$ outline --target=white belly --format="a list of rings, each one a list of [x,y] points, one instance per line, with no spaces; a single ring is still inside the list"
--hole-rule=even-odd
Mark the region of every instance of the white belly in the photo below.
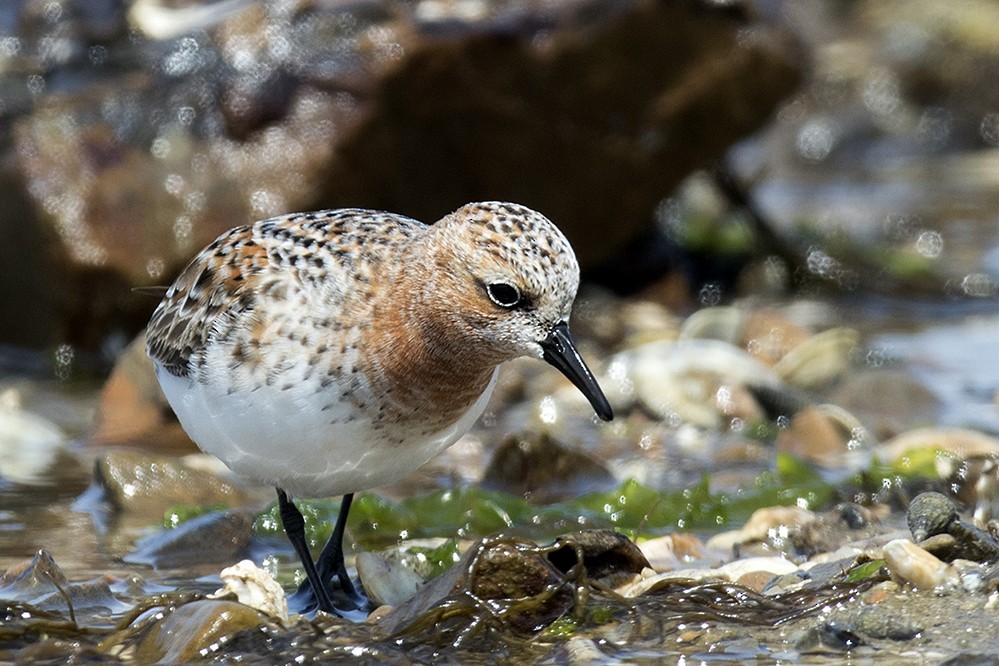
[[[204,451],[216,456],[232,470],[260,482],[281,488],[298,497],[323,497],[351,493],[394,481],[410,473],[441,452],[468,431],[482,413],[495,385],[498,369],[494,372],[486,389],[474,404],[451,425],[430,435],[423,435],[418,425],[394,424],[379,431],[373,430],[371,418],[354,412],[353,404],[341,403],[323,409],[311,383],[283,390],[273,386],[261,386],[251,391],[228,392],[219,388],[174,376],[155,363],[157,377],[170,404],[188,435]]]

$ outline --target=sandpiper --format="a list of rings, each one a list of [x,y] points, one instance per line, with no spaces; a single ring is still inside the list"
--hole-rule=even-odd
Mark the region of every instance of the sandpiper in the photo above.
[[[600,418],[611,420],[612,409],[577,350],[567,324],[579,280],[579,267],[567,239],[545,216],[521,205],[499,202],[470,203],[430,226],[400,215],[361,209],[340,209],[276,217],[229,230],[200,252],[175,281],[151,317],[146,347],[168,401],[194,443],[238,473],[276,487],[284,528],[309,578],[299,592],[309,597],[304,605],[350,617],[364,616],[370,603],[354,588],[344,565],[342,538],[353,493],[402,478],[453,443],[471,427],[486,406],[502,362],[521,356],[537,357],[556,367],[583,392]],[[302,516],[290,497],[324,497],[344,496],[335,527],[316,564],[307,547]]]

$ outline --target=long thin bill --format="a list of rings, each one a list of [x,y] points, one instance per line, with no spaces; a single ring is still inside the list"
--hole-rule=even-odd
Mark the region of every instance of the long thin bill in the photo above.
[[[599,417],[606,422],[613,419],[613,411],[597,382],[581,357],[572,338],[566,322],[561,322],[553,327],[548,336],[541,344],[543,351],[543,359],[563,373],[585,396]]]

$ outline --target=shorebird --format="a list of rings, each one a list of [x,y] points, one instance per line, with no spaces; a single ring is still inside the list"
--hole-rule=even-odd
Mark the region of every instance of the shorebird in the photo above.
[[[430,226],[400,215],[361,209],[332,210],[275,217],[225,232],[195,257],[170,288],[150,319],[146,345],[164,393],[187,433],[201,449],[220,458],[233,471],[275,487],[284,528],[306,571],[304,606],[355,618],[367,613],[369,602],[355,589],[344,564],[342,540],[353,493],[402,478],[453,443],[475,423],[490,397],[501,363],[523,355],[543,359],[561,371],[584,394],[601,420],[611,420],[612,408],[578,352],[567,323],[580,279],[577,261],[568,241],[552,222],[536,211],[510,202],[469,203]],[[313,561],[305,538],[303,518],[291,497],[324,497],[344,496],[334,529],[317,563]]]

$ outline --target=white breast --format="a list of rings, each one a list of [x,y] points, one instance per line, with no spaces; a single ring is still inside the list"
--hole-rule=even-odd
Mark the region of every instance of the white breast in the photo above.
[[[394,481],[410,473],[441,452],[468,431],[484,410],[495,385],[498,369],[493,374],[487,387],[475,403],[451,425],[430,435],[420,435],[419,423],[397,424],[375,432],[371,419],[356,411],[352,403],[340,402],[323,409],[310,382],[286,389],[263,385],[248,391],[229,392],[221,387],[176,377],[155,363],[157,376],[167,398],[187,433],[202,450],[216,456],[232,470],[262,483],[279,487],[298,497],[324,497],[354,492]],[[403,444],[392,441],[403,438]]]

